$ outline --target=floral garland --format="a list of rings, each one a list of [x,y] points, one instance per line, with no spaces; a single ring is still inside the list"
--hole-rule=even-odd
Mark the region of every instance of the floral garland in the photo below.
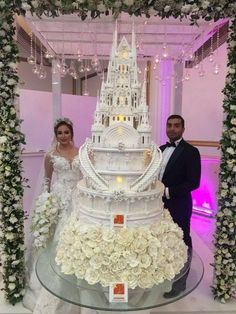
[[[23,191],[23,184],[24,180],[21,175],[22,167],[20,157],[20,144],[24,144],[24,137],[20,130],[20,124],[14,104],[17,94],[17,90],[18,79],[16,66],[18,51],[14,38],[15,31],[14,24],[14,17],[11,12],[20,13],[19,4],[17,5],[13,2],[0,1],[0,103],[0,255],[4,286],[5,296],[8,301],[12,304],[19,302],[23,297],[25,280],[24,275],[25,270],[24,257],[24,215],[22,203]]]
[[[234,0],[229,1],[223,0],[188,0],[184,1],[166,0],[151,0],[147,1],[137,0],[76,0],[64,0],[60,1],[56,0],[35,1],[25,0],[25,9],[37,14],[39,17],[43,14],[54,17],[57,16],[61,11],[64,14],[68,14],[76,12],[81,18],[83,21],[89,14],[93,19],[103,14],[107,15],[112,14],[115,18],[122,12],[137,16],[146,15],[146,17],[155,16],[157,15],[166,18],[172,16],[176,18],[183,18],[188,16],[194,24],[201,17],[207,20],[215,19],[216,20],[226,17],[235,16],[236,12],[236,4]]]
[[[80,223],[76,215],[72,215],[61,233],[56,255],[56,263],[61,266],[61,271],[66,274],[74,274],[79,279],[84,279],[91,285],[99,283],[106,288],[112,282],[126,281],[129,288],[133,289],[137,287],[146,288],[151,288],[153,285],[162,283],[165,280],[172,280],[180,271],[187,260],[187,248],[183,240],[183,232],[173,221],[168,211],[165,210],[161,219],[154,224],[136,228],[122,228],[117,230],[102,226]]]
[[[189,17],[193,24],[201,17],[207,20],[229,17],[234,18],[236,14],[236,5],[235,0],[188,0],[184,1],[164,0],[151,0],[147,1],[135,0],[60,0],[52,0],[36,1],[28,0],[6,1],[0,0],[0,135],[0,246],[2,261],[4,284],[7,299],[10,303],[14,304],[22,298],[24,283],[23,232],[23,211],[22,206],[23,180],[21,176],[22,169],[19,154],[20,144],[24,142],[24,138],[19,130],[20,122],[17,117],[14,105],[14,99],[17,95],[16,90],[18,79],[16,74],[17,49],[13,39],[15,30],[13,17],[15,13],[23,13],[27,10],[40,16],[44,14],[52,17],[57,16],[62,12],[64,14],[77,13],[83,20],[89,15],[94,18],[103,14],[111,14],[115,17],[121,12],[126,12],[131,15],[144,15],[148,17],[155,15],[165,18],[171,17],[180,18]],[[229,57],[230,68],[226,81],[224,107],[226,116],[222,141],[222,148],[221,183],[219,191],[219,208],[217,218],[215,265],[215,278],[213,292],[215,297],[225,301],[231,298],[235,292],[235,284],[232,279],[235,275],[235,243],[231,236],[235,234],[235,167],[234,160],[236,130],[235,125],[235,93],[234,89],[235,83],[235,71],[236,67],[235,50],[236,33],[235,21],[233,21],[231,31]],[[225,265],[228,267],[221,266],[221,261]]]
[[[224,122],[223,133],[221,141],[222,157],[220,171],[220,184],[218,200],[218,210],[216,226],[215,241],[215,261],[214,265],[215,275],[213,289],[214,296],[224,302],[229,299],[236,296],[236,268],[235,264],[236,258],[236,160],[235,156],[236,152],[236,94],[235,90],[236,82],[236,19],[234,19],[230,27],[230,36],[228,40],[228,73],[226,79],[226,85],[223,91],[224,95],[224,102],[223,107],[226,114]]]

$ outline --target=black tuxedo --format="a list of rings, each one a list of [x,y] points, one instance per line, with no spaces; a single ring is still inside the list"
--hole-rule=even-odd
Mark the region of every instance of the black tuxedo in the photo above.
[[[184,242],[190,247],[192,247],[192,243],[190,235],[190,223],[192,211],[192,201],[191,192],[199,187],[200,182],[201,168],[200,155],[198,149],[183,140],[182,139],[172,154],[166,166],[162,179],[164,185],[169,188],[169,193],[170,199],[164,198],[164,205],[169,211],[173,219],[184,232]],[[163,145],[160,148],[163,152],[168,145]]]

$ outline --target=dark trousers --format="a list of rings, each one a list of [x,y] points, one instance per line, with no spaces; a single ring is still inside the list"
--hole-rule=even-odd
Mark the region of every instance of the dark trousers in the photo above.
[[[165,198],[163,199],[164,203],[164,207],[168,209],[172,218],[174,222],[178,224],[178,226],[182,229],[183,233],[183,239],[186,245],[190,248],[192,248],[192,240],[190,234],[190,227],[192,211],[192,202],[191,195],[190,197],[174,199],[169,199],[169,200]]]

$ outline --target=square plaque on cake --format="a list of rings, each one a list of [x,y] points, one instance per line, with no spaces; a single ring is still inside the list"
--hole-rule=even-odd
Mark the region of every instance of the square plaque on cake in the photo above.
[[[117,214],[119,213],[113,213],[111,216],[111,227],[114,228],[126,228],[126,223],[127,219],[126,218],[126,214],[121,213]]]
[[[118,283],[114,283],[110,284],[109,289],[109,302],[112,303],[119,303],[128,302],[128,287],[127,283],[121,282],[116,282]]]

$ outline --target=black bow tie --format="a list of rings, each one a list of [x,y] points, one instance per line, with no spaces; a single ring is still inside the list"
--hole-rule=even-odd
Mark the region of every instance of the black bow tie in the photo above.
[[[171,142],[170,144],[170,142],[166,142],[166,146],[169,147],[176,147],[176,146],[175,142]]]

